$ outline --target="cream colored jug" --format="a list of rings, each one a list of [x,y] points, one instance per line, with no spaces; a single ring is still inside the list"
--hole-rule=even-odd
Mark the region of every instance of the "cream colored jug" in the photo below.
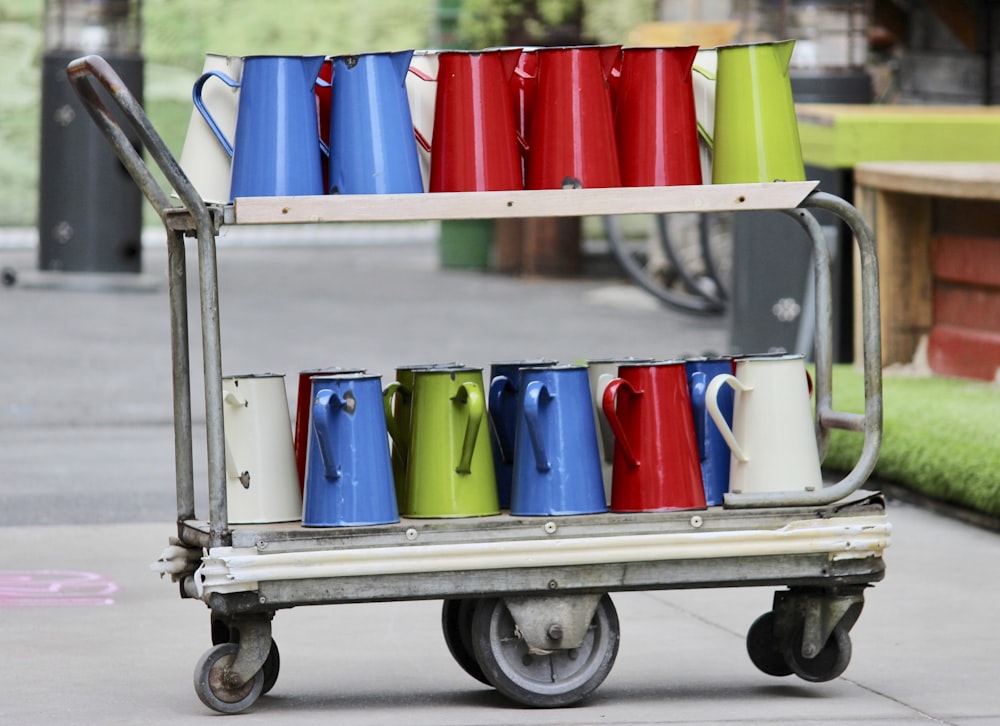
[[[810,398],[810,386],[802,355],[781,355],[737,359],[735,375],[723,374],[713,377],[706,391],[706,408],[732,452],[729,491],[733,493],[788,491],[813,491],[823,486]],[[719,408],[718,395],[723,385],[730,385],[736,392],[733,410],[733,424],[731,429]]]
[[[179,160],[180,166],[205,202],[225,204],[230,201],[230,182],[231,160],[228,154],[222,149],[197,109],[193,109]],[[222,132],[230,139],[234,138],[240,89],[214,82],[204,89],[203,100],[212,113]],[[223,72],[238,82],[241,78],[243,58],[207,52],[203,72],[216,71]]]
[[[290,419],[283,376],[275,374],[223,377],[223,417],[225,440],[228,514],[229,524],[241,524],[296,521],[301,519],[302,501],[293,445]]]

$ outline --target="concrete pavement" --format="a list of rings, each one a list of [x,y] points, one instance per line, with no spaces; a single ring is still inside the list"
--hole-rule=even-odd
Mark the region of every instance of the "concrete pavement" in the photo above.
[[[166,289],[164,285],[142,292],[87,292],[16,287],[0,292],[0,508],[0,723],[165,724],[215,716],[198,701],[191,684],[194,664],[209,645],[208,611],[196,601],[180,601],[175,586],[147,569],[173,532],[173,467]],[[277,614],[273,628],[283,659],[275,690],[238,719],[245,723],[446,724],[802,723],[819,724],[1000,724],[997,604],[1000,599],[1000,536],[897,502],[889,508],[894,531],[885,580],[867,593],[865,610],[852,632],[854,659],[844,676],[826,685],[764,676],[747,659],[743,640],[750,623],[771,605],[771,589],[751,588],[616,594],[623,637],[617,663],[602,686],[578,707],[551,711],[518,709],[460,671],[441,638],[438,601],[301,608]],[[285,372],[330,365],[358,365],[389,377],[397,364],[442,360],[488,365],[492,360],[545,356],[565,361],[622,354],[664,357],[726,349],[725,322],[666,312],[630,288],[608,280],[540,281],[436,269],[434,246],[424,243],[279,247],[233,246],[219,249],[224,372]],[[0,264],[30,269],[35,261],[31,250],[2,250]],[[155,278],[166,269],[162,249],[145,250],[146,271]],[[196,443],[203,442],[202,389],[195,374]],[[204,453],[195,451],[196,471],[203,481]],[[192,342],[196,371],[200,347],[195,327]]]

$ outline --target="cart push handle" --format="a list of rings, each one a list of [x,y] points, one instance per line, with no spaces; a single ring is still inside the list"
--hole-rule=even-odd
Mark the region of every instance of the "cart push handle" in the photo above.
[[[177,207],[155,179],[142,157],[102,99],[94,80],[105,89],[139,137],[143,145],[185,207],[197,220],[199,210],[205,212],[205,204],[135,98],[107,61],[98,55],[89,55],[71,61],[67,68],[67,75],[71,84],[99,128],[111,144],[123,164],[162,220],[166,221],[167,211]],[[211,227],[211,221],[206,212],[204,221]]]
[[[190,412],[185,290],[182,283],[184,276],[184,245],[180,231],[190,232],[192,220],[198,243],[208,457],[209,500],[212,546],[219,546],[229,539],[226,496],[221,355],[215,238],[216,224],[210,211],[150,121],[141,106],[106,60],[95,54],[71,60],[66,70],[69,82],[135,182],[154,208],[168,230],[168,245],[172,257],[176,257],[176,270],[172,265],[171,303],[172,335],[180,349],[175,351],[174,372],[175,398],[175,439],[188,461],[182,466],[178,463],[178,519],[193,517],[193,472],[190,462]],[[99,94],[98,83],[108,93],[192,218],[181,222],[170,219],[179,209],[155,179],[140,153],[127,136]]]

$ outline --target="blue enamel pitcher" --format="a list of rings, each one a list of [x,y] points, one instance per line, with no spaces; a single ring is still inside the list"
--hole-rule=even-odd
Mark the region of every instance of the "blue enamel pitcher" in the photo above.
[[[708,413],[705,399],[708,382],[719,375],[735,373],[733,359],[724,357],[717,358],[701,357],[686,360],[685,365],[689,386],[694,424],[706,501],[707,506],[722,505],[725,493],[729,491],[730,463],[730,450],[717,426]],[[717,400],[723,416],[731,427],[733,419],[734,393],[730,387],[721,388]]]
[[[394,523],[399,521],[384,412],[380,376],[360,373],[312,377],[310,436],[307,448],[302,525],[319,527],[350,526]]]
[[[488,398],[488,416],[492,435],[491,444],[497,481],[497,491],[501,509],[509,509],[510,505],[513,473],[514,449],[520,387],[521,368],[540,367],[556,365],[558,361],[546,359],[527,359],[492,363],[490,369],[490,384]]]
[[[232,161],[230,197],[313,195],[323,194],[323,153],[318,124],[314,86],[324,60],[324,56],[249,56],[244,59],[241,81],[237,81],[221,71],[208,71],[199,78],[193,89],[194,104]],[[203,103],[202,88],[212,77],[240,91],[234,140],[227,139]]]
[[[400,51],[338,56],[333,58],[332,97],[330,139],[330,184],[332,193],[350,194],[403,193],[424,192],[414,131],[405,83],[413,51]]]
[[[556,366],[521,369],[517,428],[515,436],[514,463],[510,512],[518,516],[542,516],[599,513],[607,510],[587,368],[583,366],[560,365]]]

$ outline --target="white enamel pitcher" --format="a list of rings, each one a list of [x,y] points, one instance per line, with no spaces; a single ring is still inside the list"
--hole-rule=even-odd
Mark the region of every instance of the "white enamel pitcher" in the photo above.
[[[195,107],[192,112],[179,161],[181,167],[205,202],[227,204],[230,199],[230,185],[231,159],[221,146]],[[211,83],[203,91],[202,97],[206,106],[212,113],[222,132],[230,139],[234,138],[240,89],[220,83]],[[219,71],[239,82],[242,74],[243,58],[207,52],[203,72]]]
[[[228,518],[230,524],[244,524],[295,521],[302,519],[302,502],[293,444],[290,418],[283,376],[276,374],[223,377],[223,414],[227,486]]]
[[[706,407],[731,451],[730,493],[742,493],[789,491],[813,491],[822,487],[822,478],[810,400],[810,386],[803,355],[781,355],[752,357],[737,359],[735,375],[723,374],[713,377],[706,391]],[[717,398],[722,385],[730,385],[735,391],[733,424],[730,428],[720,410]]]
[[[430,148],[433,142],[433,131],[436,101],[439,54],[443,51],[435,50],[414,50],[405,84],[413,125],[418,138],[417,148],[424,191],[428,191],[430,178]]]

